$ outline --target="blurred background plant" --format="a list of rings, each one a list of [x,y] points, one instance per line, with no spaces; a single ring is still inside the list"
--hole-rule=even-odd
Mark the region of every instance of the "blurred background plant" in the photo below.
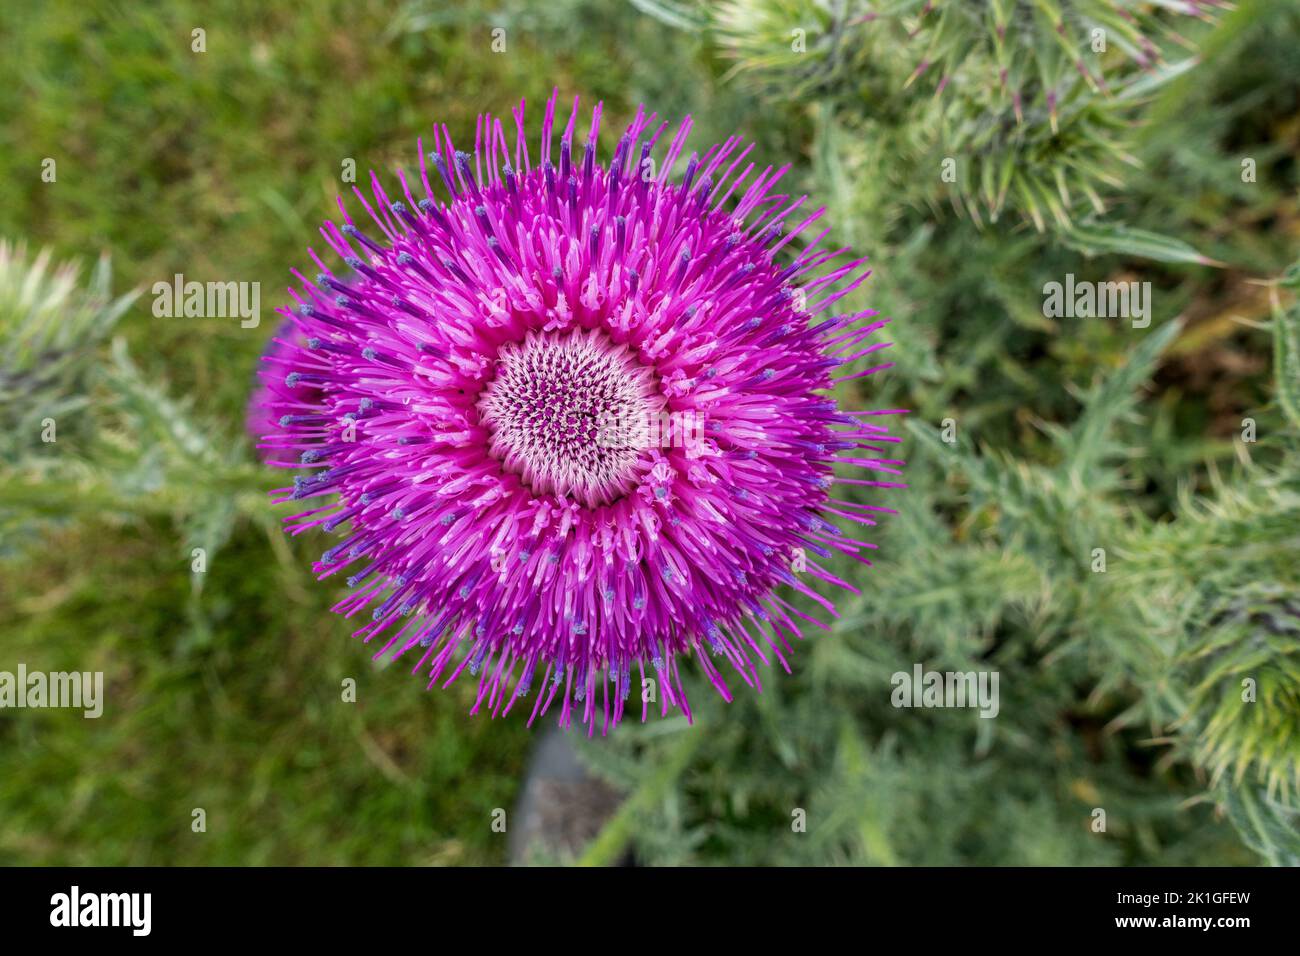
[[[97,722],[63,710],[0,712],[0,863],[479,863],[507,858],[492,813],[514,805],[533,730],[466,716],[468,688],[427,695],[404,668],[373,661],[329,608],[339,593],[306,571],[323,543],[285,537],[264,491],[284,481],[256,465],[242,422],[256,360],[275,323],[154,316],[139,292],[173,278],[262,282],[265,320],[318,222],[350,188],[340,171],[410,167],[415,139],[435,120],[464,131],[477,113],[560,90],[601,99],[616,120],[644,101],[662,115],[694,114],[697,145],[742,132],[831,213],[835,236],[874,257],[876,275],[845,304],[890,314],[900,365],[846,402],[907,409],[908,492],[863,500],[899,510],[880,527],[877,567],[843,571],[862,592],[795,654],[794,670],[725,706],[696,681],[697,728],[671,718],[580,745],[581,758],[628,797],[582,861],[668,863],[1229,864],[1300,862],[1300,571],[1300,319],[1294,261],[1300,235],[1300,9],[1289,3],[845,0],[667,0],[385,4],[375,0],[278,7],[227,0],[154,9],[90,4],[9,5],[0,12],[0,172],[7,187],[0,217],[0,519],[0,668],[105,670],[109,701]],[[920,663],[930,670],[997,670],[1001,713],[892,708],[890,676]],[[1077,280],[1151,282],[1152,324],[1044,315],[1044,283]],[[48,263],[110,254],[86,282]],[[344,680],[356,680],[356,704],[340,702]],[[207,833],[192,832],[193,809],[206,810]]]

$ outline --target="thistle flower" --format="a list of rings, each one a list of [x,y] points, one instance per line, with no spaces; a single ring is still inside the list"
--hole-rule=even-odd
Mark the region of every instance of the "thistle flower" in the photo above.
[[[246,414],[247,433],[258,443],[258,453],[264,462],[272,463],[279,447],[286,442],[293,448],[302,438],[280,431],[279,424],[290,424],[285,418],[304,406],[315,406],[321,399],[321,390],[307,383],[298,383],[291,387],[285,383],[285,374],[280,369],[294,348],[295,327],[293,321],[286,319],[280,323],[261,356]],[[298,454],[293,454],[293,460],[286,462],[291,467],[297,464]]]
[[[866,279],[862,258],[836,264],[842,253],[792,245],[822,216],[775,189],[786,169],[755,171],[738,136],[690,158],[678,182],[669,175],[684,154],[690,118],[667,140],[668,125],[639,109],[606,166],[596,160],[600,104],[576,155],[577,99],[555,149],[556,95],[546,106],[538,155],[526,143],[523,103],[515,110],[513,148],[498,117],[479,117],[473,154],[457,151],[443,125],[414,182],[399,171],[401,197],[394,201],[372,173],[371,201],[355,190],[373,225],[326,222],[321,233],[347,269],[332,269],[312,251],[320,275],[291,292],[296,308],[281,310],[297,330],[267,364],[284,383],[270,402],[278,428],[266,442],[311,470],[277,495],[315,505],[288,522],[291,531],[348,529],[315,566],[320,577],[345,576],[351,591],[334,610],[371,618],[356,634],[394,657],[410,652],[429,687],[467,672],[479,679],[474,711],[507,712],[534,691],[530,721],[557,702],[563,727],[577,714],[591,733],[619,721],[635,686],[644,721],[651,700],[690,715],[678,663],[691,655],[721,694],[731,696],[720,664],[759,686],[758,664],[785,660],[804,623],[822,623],[790,600],[798,594],[834,612],[812,582],[855,590],[821,563],[839,553],[863,562],[870,545],[843,532],[831,518],[871,525],[881,507],[831,497],[834,484],[893,488],[902,463],[887,456],[896,438],[868,412],[842,412],[828,391],[888,365],[834,372],[887,346],[867,340],[886,323],[872,311],[832,314],[832,305]],[[833,475],[836,461],[882,474],[848,479]],[[667,421],[668,438],[645,423]],[[657,693],[642,693],[649,668]]]

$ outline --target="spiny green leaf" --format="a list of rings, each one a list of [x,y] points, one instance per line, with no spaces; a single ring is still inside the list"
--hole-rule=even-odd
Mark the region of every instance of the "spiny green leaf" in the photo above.
[[[1081,485],[1086,475],[1098,466],[1108,450],[1107,436],[1116,421],[1132,409],[1136,390],[1150,377],[1160,356],[1181,330],[1180,322],[1172,321],[1159,327],[1146,336],[1122,368],[1105,379],[1087,401],[1084,413],[1063,438],[1066,454],[1066,471],[1073,481]]]
[[[1246,843],[1262,855],[1274,866],[1300,866],[1300,809],[1287,806],[1266,796],[1253,787],[1223,787],[1219,795],[1231,821]]]
[[[691,32],[699,32],[706,26],[708,17],[704,9],[697,3],[682,2],[684,0],[630,0],[631,4],[639,10],[672,27]]]
[[[1273,317],[1275,385],[1279,404],[1293,425],[1300,429],[1300,300],[1287,309],[1277,308]],[[1300,263],[1291,267],[1281,284],[1300,291]]]
[[[1067,244],[1088,255],[1111,254],[1127,255],[1164,262],[1219,266],[1224,264],[1203,255],[1186,242],[1152,232],[1116,224],[1083,224],[1075,223],[1062,233]]]

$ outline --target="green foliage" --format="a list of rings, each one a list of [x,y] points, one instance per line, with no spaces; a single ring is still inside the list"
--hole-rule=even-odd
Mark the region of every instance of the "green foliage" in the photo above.
[[[1203,501],[1185,503],[1178,520],[1133,536],[1126,548],[1123,582],[1131,591],[1138,625],[1116,636],[1119,640],[1146,641],[1161,653],[1155,658],[1163,668],[1166,653],[1171,665],[1167,673],[1135,675],[1161,683],[1166,693],[1152,705],[1148,718],[1178,728],[1192,761],[1210,771],[1212,783],[1265,787],[1269,796],[1300,810],[1300,599],[1300,575],[1294,558],[1300,545],[1300,485],[1294,451],[1276,472],[1247,471],[1238,485],[1225,486]]]
[[[95,351],[135,299],[134,294],[112,299],[108,258],[101,259],[88,286],[78,285],[76,264],[68,263],[51,272],[48,249],[29,262],[24,247],[0,239],[0,462],[10,465],[40,448],[47,418],[54,421],[53,439],[58,439],[60,419],[67,439],[78,413],[88,407],[88,384]]]
[[[1295,835],[1300,829],[1300,813],[1293,808],[1285,806],[1250,788],[1223,788],[1223,799],[1230,817],[1246,843],[1274,866],[1300,866],[1300,842]]]
[[[953,864],[955,846],[998,865],[1133,863],[1153,855],[1169,863],[1238,858],[1204,802],[1178,806],[1201,790],[1200,768],[1232,825],[1243,828],[1243,801],[1265,801],[1241,839],[1274,862],[1289,860],[1300,837],[1294,827],[1300,717],[1295,556],[1300,545],[1294,463],[1287,460],[1275,475],[1252,474],[1201,502],[1186,501],[1175,521],[1153,524],[1132,503],[1120,433],[1134,414],[1139,391],[1180,329],[1171,322],[1146,338],[1122,367],[1090,390],[1070,427],[1047,427],[1054,450],[1038,465],[990,449],[981,454],[964,441],[950,448],[930,427],[913,423],[912,490],[885,528],[882,564],[858,580],[864,594],[845,603],[830,635],[816,635],[800,650],[797,674],[728,706],[703,702],[704,755],[680,784],[676,818],[661,815],[635,842],[655,862],[690,862],[705,857],[761,863]],[[1003,718],[986,723],[972,713],[914,716],[887,708],[889,675],[916,662],[932,670],[995,670],[1001,675]],[[675,745],[658,734],[630,732],[618,746],[638,758],[615,763],[592,747],[592,763],[626,787],[636,783],[642,766],[661,767]],[[959,521],[950,526],[927,507],[947,508],[938,473],[952,475],[965,490]],[[807,841],[791,830],[789,816],[798,807],[818,822]],[[758,843],[749,828],[756,814],[783,837]],[[1105,836],[1089,829],[1096,807],[1108,813]],[[1242,677],[1254,680],[1258,696],[1242,702]]]
[[[1139,162],[1133,154],[1133,125],[1154,93],[1195,66],[1195,57],[1169,53],[1173,35],[1174,6],[1155,16],[1147,4],[1121,0],[823,0],[727,0],[687,16],[681,3],[666,17],[658,4],[649,8],[668,23],[691,26],[706,19],[721,56],[736,63],[730,73],[774,100],[815,98],[832,106],[834,116],[859,143],[885,141],[888,148],[873,152],[872,174],[917,205],[937,211],[947,204],[977,223],[998,223],[1007,208],[1040,230],[1070,232],[1081,219],[1106,213],[1105,195],[1121,190]]]
[[[1293,426],[1300,429],[1300,306],[1293,306],[1288,309],[1276,309],[1273,318],[1274,330],[1273,342],[1275,377],[1278,402]],[[1300,263],[1289,270],[1282,283],[1288,289],[1300,291]]]
[[[43,491],[37,492],[35,506],[24,505],[18,481],[50,481],[54,473],[69,468],[74,455],[53,453],[78,448],[93,439],[94,431],[87,423],[94,403],[91,394],[97,349],[136,297],[132,294],[112,299],[109,262],[103,257],[86,287],[78,284],[76,264],[68,263],[51,272],[49,250],[29,261],[24,248],[0,240],[0,466],[13,486],[0,500],[0,555],[17,551],[16,543],[30,539],[42,525],[67,516]]]

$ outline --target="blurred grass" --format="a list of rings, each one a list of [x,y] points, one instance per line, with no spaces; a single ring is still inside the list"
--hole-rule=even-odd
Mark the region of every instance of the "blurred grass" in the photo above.
[[[9,712],[0,723],[0,863],[95,864],[374,864],[475,863],[500,859],[502,850],[488,825],[495,807],[510,808],[526,737],[519,725],[468,718],[468,691],[426,694],[405,666],[376,667],[302,573],[268,564],[269,547],[255,535],[239,536],[210,568],[207,644],[196,644],[186,617],[190,577],[167,527],[112,528],[93,524],[58,536],[38,564],[6,575],[0,594],[8,619],[2,649],[5,669],[104,671],[106,703],[98,720],[67,710]],[[356,680],[356,704],[342,701],[342,681]],[[206,833],[190,829],[195,807],[206,811]],[[302,547],[298,567],[310,559]]]

